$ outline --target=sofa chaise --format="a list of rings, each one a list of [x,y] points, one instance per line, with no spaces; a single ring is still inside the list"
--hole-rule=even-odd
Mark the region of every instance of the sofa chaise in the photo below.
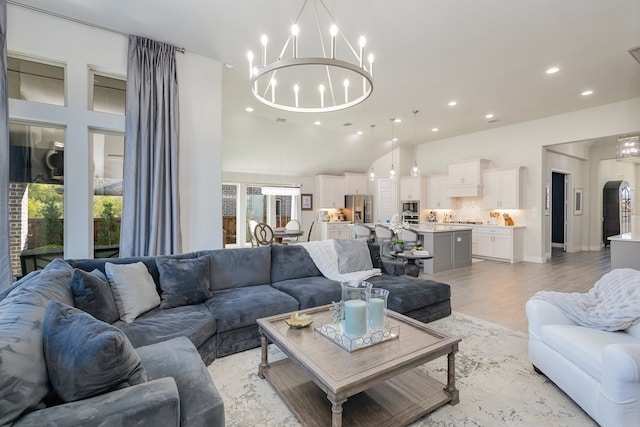
[[[0,408],[0,414],[7,410],[8,417],[0,418],[0,424],[41,425],[44,420],[54,420],[54,425],[130,425],[135,420],[163,420],[162,425],[224,425],[224,407],[205,366],[217,358],[259,346],[260,340],[256,319],[282,313],[328,304],[341,299],[341,284],[323,276],[305,249],[299,245],[275,245],[269,247],[209,250],[179,255],[135,258],[71,260],[56,260],[44,269],[30,274],[0,294],[0,389],[18,388],[18,382],[41,385],[40,393],[32,393],[28,387],[1,395],[8,402],[21,400],[26,393],[31,396],[28,404]],[[147,382],[71,402],[50,404],[51,390],[42,353],[42,324],[48,301],[57,301],[73,308],[78,299],[74,276],[89,275],[101,276],[126,266],[142,266],[161,301],[159,305],[130,319],[121,318],[103,323],[123,333],[138,355],[147,373]],[[449,284],[406,276],[401,263],[382,260],[378,246],[363,243],[372,266],[382,270],[382,274],[368,279],[374,286],[389,289],[388,308],[425,322],[439,319],[451,313]],[[166,285],[171,281],[181,286],[196,282],[207,287],[205,294],[194,300],[189,296],[177,305],[167,306],[165,297],[174,291]],[[12,340],[29,328],[36,330],[29,350],[21,349],[22,354],[30,353],[28,358],[5,358],[7,349],[14,352]],[[31,313],[32,323],[13,325],[11,317],[17,306]],[[17,297],[33,293],[38,303],[22,307]],[[144,395],[150,390],[162,391],[166,404],[158,404],[158,399]],[[22,379],[13,373],[19,364]],[[5,312],[2,307],[14,307]]]

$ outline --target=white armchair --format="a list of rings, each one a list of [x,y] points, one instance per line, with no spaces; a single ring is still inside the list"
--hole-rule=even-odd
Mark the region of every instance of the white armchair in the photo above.
[[[602,427],[640,426],[640,324],[634,325],[624,331],[610,332],[580,326],[565,316],[557,307],[546,301],[530,299],[526,305],[526,312],[529,324],[529,357],[537,372],[544,374],[590,415]]]

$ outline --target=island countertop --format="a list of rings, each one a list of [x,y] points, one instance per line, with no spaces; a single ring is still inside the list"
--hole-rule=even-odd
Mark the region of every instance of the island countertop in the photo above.
[[[631,232],[622,234],[618,235],[610,236],[607,238],[612,241],[640,242],[640,232]]]
[[[413,230],[419,233],[427,233],[448,232],[453,231],[472,230],[472,227],[466,226],[455,226],[435,224],[434,225],[418,224],[411,224],[408,228]]]

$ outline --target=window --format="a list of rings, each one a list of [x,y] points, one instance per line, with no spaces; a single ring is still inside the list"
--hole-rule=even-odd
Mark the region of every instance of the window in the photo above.
[[[94,256],[100,258],[117,256],[119,252],[120,228],[122,209],[122,193],[124,146],[124,135],[115,133],[105,133],[91,130],[90,135],[93,145],[93,175],[94,189],[93,206]]]
[[[125,114],[126,94],[126,79],[110,76],[93,71],[90,71],[90,81],[92,81],[92,89],[90,93],[89,109],[93,111],[124,115]]]
[[[65,129],[56,127],[46,127],[34,124],[11,122],[9,127],[10,133],[10,167],[9,192],[10,242],[12,258],[12,267],[14,276],[19,277],[31,271],[41,268],[53,259],[63,256],[63,211],[64,155]]]
[[[65,93],[65,69],[63,65],[48,63],[38,62],[14,56],[9,56],[7,66],[8,98],[62,106],[66,106]]]
[[[233,244],[237,244],[237,218],[236,214],[237,210],[237,185],[232,185],[224,184],[222,188],[222,207],[223,231],[224,245]]]

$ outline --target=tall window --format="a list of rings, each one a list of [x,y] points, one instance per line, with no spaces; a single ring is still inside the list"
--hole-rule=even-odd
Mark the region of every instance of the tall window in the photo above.
[[[90,71],[90,79],[93,83],[92,90],[90,94],[89,109],[94,111],[101,112],[124,115],[125,114],[126,94],[126,79],[106,75],[95,71]]]
[[[65,94],[65,70],[64,66],[59,64],[38,62],[15,56],[9,56],[7,66],[8,97],[12,99],[16,99],[34,102],[50,104],[62,106],[66,105]]]
[[[222,205],[223,229],[224,245],[232,244],[236,244],[237,240],[237,185],[230,185],[224,184],[222,188],[222,198],[223,196]]]
[[[122,210],[122,192],[124,145],[124,135],[120,134],[92,131],[90,135],[93,146],[93,171],[94,193],[93,203],[94,245],[94,257],[110,257],[117,256],[119,252],[120,225]]]
[[[51,260],[63,255],[63,228],[64,156],[65,132],[63,128],[16,122],[10,122],[10,198],[9,202],[10,218],[10,240],[13,272],[14,276],[19,277],[33,270],[41,268]]]

